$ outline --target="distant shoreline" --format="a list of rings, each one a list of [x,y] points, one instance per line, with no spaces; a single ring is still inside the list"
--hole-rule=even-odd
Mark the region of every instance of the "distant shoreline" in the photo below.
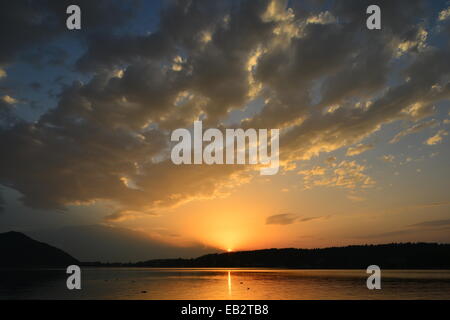
[[[32,239],[24,234],[16,232],[0,233],[0,249],[1,255],[0,268],[6,268],[25,269],[65,267],[72,265],[79,265],[85,267],[113,267],[136,268],[183,268],[187,269],[198,268],[250,268],[314,270],[350,270],[367,269],[368,266],[375,265],[382,269],[403,270],[450,270],[450,244],[426,243],[397,243],[374,245],[357,245],[316,249],[277,248],[248,251],[243,251],[208,254],[196,258],[186,259],[181,258],[173,259],[159,259],[126,263],[120,262],[80,261],[62,250],[41,242]]]
[[[404,270],[450,270],[450,244],[422,243],[402,243],[400,244],[365,245],[356,246],[338,247],[318,249],[297,249],[293,248],[230,252],[205,255],[197,258],[187,259],[160,259],[128,263],[81,262],[84,267],[119,267],[152,268],[253,268],[315,270],[319,269],[330,270],[352,270],[365,269],[370,265],[378,265],[381,269]]]
[[[348,268],[344,269],[332,268],[293,268],[271,267],[149,267],[123,266],[99,265],[95,266],[82,264],[81,262],[80,267],[94,269],[142,269],[165,270],[228,270],[232,271],[245,270],[251,271],[255,270],[260,271],[270,270],[277,271],[281,270],[292,271],[318,271],[322,270],[327,271],[351,271],[360,270],[365,272],[366,268]],[[51,270],[66,271],[66,267],[28,267],[10,268],[0,267],[0,271],[40,271],[38,270],[47,271]],[[450,272],[450,268],[444,269],[431,268],[425,269],[412,268],[406,269],[387,268],[381,270],[388,271],[437,271]]]
[[[211,270],[215,269],[240,270],[306,270],[304,271],[311,270],[325,270],[330,271],[335,270],[339,271],[352,270],[366,270],[366,268],[348,268],[344,269],[330,268],[292,268],[270,267],[139,267],[117,266],[89,266],[81,264],[80,266],[83,267],[99,269],[104,268],[130,269],[159,269],[163,270],[165,269],[170,270],[174,270],[178,269],[183,270]],[[431,268],[423,269],[414,268],[404,269],[397,269],[392,268],[388,269],[382,269],[388,271],[392,270],[395,271],[399,270],[404,271],[450,271],[450,268],[444,269],[435,269]]]

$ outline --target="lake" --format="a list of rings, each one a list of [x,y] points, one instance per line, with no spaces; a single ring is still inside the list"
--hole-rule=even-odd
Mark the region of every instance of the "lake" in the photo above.
[[[66,277],[65,270],[59,269],[31,270],[0,270],[0,299],[177,299],[279,299],[283,300],[324,299],[441,299],[450,300],[450,270],[382,270],[381,290],[368,290],[366,286],[367,275],[364,270],[295,270],[273,269],[188,269],[121,268],[82,268],[82,289],[69,291],[66,287]]]

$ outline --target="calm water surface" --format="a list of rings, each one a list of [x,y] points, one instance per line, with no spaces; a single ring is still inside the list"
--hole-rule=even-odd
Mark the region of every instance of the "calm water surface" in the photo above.
[[[14,271],[0,270],[0,299],[296,299],[443,299],[450,300],[450,270],[382,270],[382,290],[368,290],[366,286],[367,275],[364,270],[292,270],[270,269],[162,269],[140,268],[83,268],[82,273],[82,290],[69,291],[66,287],[66,277],[65,270],[33,270]]]

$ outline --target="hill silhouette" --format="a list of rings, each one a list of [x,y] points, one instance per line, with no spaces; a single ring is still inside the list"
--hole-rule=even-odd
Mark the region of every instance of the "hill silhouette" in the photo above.
[[[47,244],[34,240],[22,233],[11,231],[12,232],[0,233],[0,267],[6,268],[13,267],[17,268],[40,267],[66,267],[73,264],[79,264],[79,261],[63,251]]]
[[[422,243],[401,243],[399,244],[364,245],[318,249],[296,249],[292,248],[282,249],[270,249],[205,255],[194,259],[166,259],[152,260],[135,263],[123,264],[99,264],[105,266],[162,267],[224,267],[228,268],[235,267],[264,267],[310,269],[364,269],[374,264],[383,269],[450,269],[450,244]]]
[[[80,262],[67,253],[57,248],[41,242],[36,241],[21,233],[12,231],[5,233],[0,233],[0,267],[6,268],[15,267],[31,268],[36,267],[66,267],[72,264],[87,266],[142,267],[215,268],[219,267],[228,268],[256,268],[260,267],[275,268],[320,269],[364,269],[374,264],[383,269],[450,269],[450,244],[424,243],[397,243],[377,245],[358,245],[317,249],[298,249],[294,248],[257,250],[209,254],[191,259],[160,259],[129,263]]]

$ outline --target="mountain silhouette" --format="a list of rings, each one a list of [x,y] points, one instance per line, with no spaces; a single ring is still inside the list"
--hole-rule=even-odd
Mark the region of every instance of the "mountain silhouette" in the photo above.
[[[79,264],[79,261],[70,255],[59,249],[44,243],[36,241],[25,235],[19,232],[10,231],[12,232],[0,233],[0,267],[7,268],[12,267],[16,268],[41,267],[66,267],[73,264]]]

